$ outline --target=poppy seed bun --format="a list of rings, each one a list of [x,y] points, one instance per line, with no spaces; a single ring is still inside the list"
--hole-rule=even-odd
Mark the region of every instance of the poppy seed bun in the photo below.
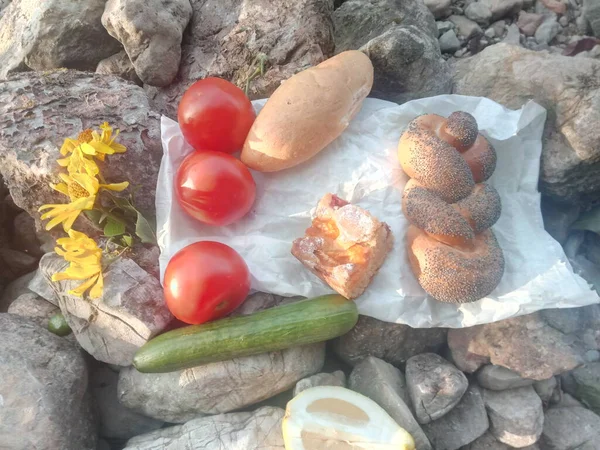
[[[264,172],[272,172],[287,169],[302,163],[314,156],[341,134],[360,109],[363,101],[370,92],[373,81],[373,67],[369,58],[362,52],[353,50],[341,53],[313,67],[298,73],[287,80],[274,92],[258,115],[249,132],[241,154],[241,161],[252,169]]]

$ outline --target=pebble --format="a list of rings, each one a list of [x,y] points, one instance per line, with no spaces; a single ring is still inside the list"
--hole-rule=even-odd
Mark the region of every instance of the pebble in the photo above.
[[[486,29],[484,33],[485,36],[491,39],[495,37],[496,37],[496,32],[494,28],[493,27],[489,27],[491,28]]]
[[[521,11],[518,18],[517,25],[522,33],[526,36],[533,36],[538,28],[544,20],[544,16],[540,14],[530,13],[523,11]]]
[[[559,34],[560,28],[555,16],[554,18],[550,16],[538,27],[535,33],[535,37],[536,41],[540,44],[548,44]]]
[[[559,24],[564,27],[568,26],[569,22],[567,16],[562,16],[559,20]]]
[[[492,24],[492,28],[495,30],[496,36],[501,37],[499,36],[503,36],[506,29],[506,23],[504,20],[501,20],[497,21]]]
[[[482,3],[478,2],[473,2],[465,9],[465,13],[466,17],[480,24],[485,25],[489,24],[489,22],[492,16],[492,12],[488,6]]]
[[[480,370],[477,374],[477,379],[480,385],[484,388],[497,391],[526,386],[533,384],[533,380],[523,378],[515,372],[504,367],[495,365],[487,365]]]
[[[475,22],[463,16],[453,15],[448,19],[457,27],[458,35],[467,38],[467,39],[478,33],[482,34],[482,30],[479,25]]]
[[[463,48],[459,50],[457,50],[454,54],[454,56],[458,58],[463,57],[468,51],[468,49],[467,48]]]
[[[454,30],[449,30],[442,35],[439,39],[439,43],[441,52],[446,53],[452,53],[456,51],[462,47],[458,39]]]
[[[591,57],[598,58],[600,58],[600,45],[597,45],[589,52]]]
[[[454,29],[454,25],[452,22],[448,21],[437,21],[436,24],[438,31],[438,37],[442,36],[446,32]]]
[[[506,35],[503,41],[504,43],[509,44],[516,45],[520,45],[520,34],[518,26],[515,24],[511,24],[508,28]]]
[[[588,32],[589,26],[587,19],[582,15],[581,15],[576,19],[576,23],[578,31],[582,34],[586,34]]]
[[[553,394],[556,388],[558,383],[555,376],[551,378],[534,382],[533,386],[536,392],[541,399],[544,403],[548,403],[552,397]]]

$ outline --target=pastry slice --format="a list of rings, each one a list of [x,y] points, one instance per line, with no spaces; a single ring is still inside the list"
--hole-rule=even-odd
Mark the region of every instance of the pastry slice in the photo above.
[[[381,222],[367,211],[355,205],[349,203],[332,194],[327,194],[319,201],[313,223],[306,231],[305,236],[294,241],[291,253],[312,272],[340,294],[349,299],[354,299],[363,293],[383,263],[393,244],[393,238],[389,226],[385,223]]]

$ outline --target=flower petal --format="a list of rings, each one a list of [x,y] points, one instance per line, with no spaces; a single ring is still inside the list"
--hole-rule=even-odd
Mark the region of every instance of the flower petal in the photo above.
[[[90,298],[95,299],[101,297],[103,292],[103,277],[102,273],[100,273],[95,284],[89,292]]]
[[[70,294],[81,297],[97,280],[99,276],[94,276],[77,287],[69,291],[69,295]]]
[[[55,190],[62,193],[63,194],[68,196],[69,195],[68,190],[68,186],[64,183],[60,183],[56,185],[51,184],[50,186]]]
[[[106,189],[114,191],[120,192],[127,188],[129,186],[129,182],[125,181],[125,182],[110,184],[105,185],[101,184],[100,187]]]

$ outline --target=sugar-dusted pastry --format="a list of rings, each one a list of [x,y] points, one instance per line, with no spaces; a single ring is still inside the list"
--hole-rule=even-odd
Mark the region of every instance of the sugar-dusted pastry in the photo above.
[[[293,241],[292,254],[310,270],[340,294],[349,299],[354,299],[363,293],[383,263],[393,244],[393,238],[389,226],[385,223],[381,222],[367,211],[356,205],[351,204],[332,194],[327,194],[319,201],[313,223],[306,231],[306,236]]]

